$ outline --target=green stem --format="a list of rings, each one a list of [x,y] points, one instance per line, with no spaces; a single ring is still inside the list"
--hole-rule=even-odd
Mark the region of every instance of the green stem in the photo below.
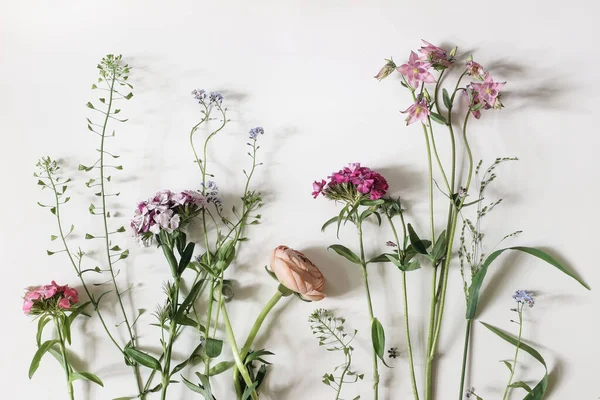
[[[225,303],[221,304],[223,318],[230,345],[234,358],[237,367],[245,382],[247,387],[252,387],[253,383],[251,378],[244,364],[240,354],[230,320],[227,312]],[[256,390],[252,390],[251,394],[252,400],[258,400],[258,395]]]
[[[459,400],[462,400],[464,397],[464,387],[466,371],[468,355],[470,335],[472,320],[468,318],[467,322],[464,341],[464,346],[463,355],[462,366],[459,396]]]
[[[518,307],[519,325],[519,330],[517,344],[513,361],[510,375],[509,380],[505,389],[504,394],[502,400],[504,400],[507,398],[515,371],[516,370],[517,360],[520,348],[522,336],[522,328],[523,324],[522,313],[523,305],[519,303]]]
[[[177,324],[174,318],[178,310],[178,306],[180,287],[180,277],[178,276],[177,263],[170,244],[163,243],[161,246],[169,264],[171,269],[174,281],[173,288],[173,294],[170,300],[171,309],[170,312],[171,315],[169,329],[169,340],[164,355],[164,367],[162,373],[162,378],[161,399],[164,400],[166,399],[167,390],[170,383],[170,376],[172,353],[173,346],[177,336]]]
[[[55,317],[55,324],[57,329],[57,333],[59,338],[59,344],[62,355],[63,368],[64,368],[67,383],[67,387],[70,400],[74,400],[75,399],[74,395],[74,391],[71,379],[70,378],[70,374],[71,368],[68,359],[65,343],[65,339],[62,333],[62,329],[61,324],[58,317]]]
[[[341,393],[342,386],[344,382],[344,379],[348,371],[352,361],[351,352],[352,351],[347,351],[346,358],[346,365],[340,377],[340,381],[336,394],[335,400],[339,400]]]
[[[130,339],[132,346],[135,346],[135,337],[125,309],[117,283],[110,252],[110,242],[109,237],[110,233],[108,227],[106,205],[106,197],[104,171],[104,146],[108,122],[112,107],[115,81],[116,81],[115,71],[113,68],[112,78],[109,93],[109,99],[105,119],[103,125],[101,136],[99,169],[100,171],[100,194],[102,205],[102,211],[105,245],[108,267],[115,294],[117,298]],[[144,398],[143,391],[143,384],[138,364],[134,363],[133,368],[140,398]]]
[[[368,304],[369,313],[371,325],[373,324],[374,318],[373,308],[372,303],[368,280],[367,265],[364,253],[363,235],[362,228],[362,224],[359,220],[358,211],[356,214],[356,221],[358,232],[360,248],[360,258],[361,264],[363,271],[363,276]],[[374,400],[378,400],[379,377],[378,362],[377,354],[373,348],[373,378]]]

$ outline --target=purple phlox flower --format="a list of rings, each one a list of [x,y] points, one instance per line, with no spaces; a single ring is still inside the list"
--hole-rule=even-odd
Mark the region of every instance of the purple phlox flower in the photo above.
[[[525,290],[517,290],[512,297],[518,303],[526,304],[530,306],[528,307],[533,307],[534,303],[535,303],[532,292]]]
[[[408,63],[404,64],[397,68],[398,71],[407,78],[409,84],[413,89],[417,89],[420,83],[435,83],[435,79],[429,70],[432,66],[432,62],[427,62],[419,59],[418,55],[412,50]]]
[[[420,121],[427,126],[430,113],[427,102],[424,98],[419,101],[418,100],[406,110],[400,113],[408,113],[408,117],[406,118],[407,126],[415,122]]]
[[[497,107],[496,102],[500,94],[500,90],[505,86],[505,82],[495,82],[489,73],[486,73],[482,83],[472,83],[471,85],[473,89],[476,93],[479,101],[488,105],[493,108]]]
[[[191,93],[195,99],[199,101],[201,103],[205,100],[206,96],[206,91],[202,89],[194,89]]]
[[[452,66],[452,57],[449,57],[448,51],[442,48],[436,46],[424,40],[421,41],[426,45],[421,47],[419,51],[421,54],[421,59],[427,61],[431,63],[435,66],[441,66],[447,68]]]
[[[258,136],[264,134],[264,129],[261,127],[256,127],[249,130],[249,138],[253,140],[256,140]]]

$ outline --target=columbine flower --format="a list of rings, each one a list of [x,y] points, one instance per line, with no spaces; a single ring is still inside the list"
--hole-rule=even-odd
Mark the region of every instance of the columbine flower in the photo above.
[[[427,102],[424,98],[419,101],[417,101],[406,110],[400,113],[408,113],[408,117],[406,119],[407,125],[409,125],[420,120],[423,124],[427,125],[430,112]]]
[[[398,71],[407,78],[409,84],[413,89],[417,89],[420,83],[434,83],[435,79],[429,70],[432,65],[432,63],[420,60],[417,54],[412,50],[408,63],[404,64],[397,68]]]
[[[313,190],[312,194],[315,199],[320,193],[331,200],[343,200],[352,203],[364,198],[375,200],[380,198],[384,195],[389,187],[384,177],[378,173],[366,167],[362,167],[359,163],[351,163],[346,167],[328,177],[329,181],[322,180],[313,182]]]
[[[477,93],[477,97],[479,101],[488,105],[493,108],[496,108],[496,101],[500,95],[500,91],[506,83],[504,82],[495,82],[489,73],[486,73],[483,80],[483,83],[472,83],[471,85],[473,90]],[[501,106],[501,103],[498,104]]]
[[[478,63],[474,61],[473,62],[472,56],[467,60],[466,65],[467,73],[476,79],[483,80],[483,75],[485,75],[485,72],[482,66]]]
[[[209,97],[209,102],[212,104],[221,105],[223,100],[223,96],[218,92],[210,92]]]
[[[164,190],[157,193],[152,199],[138,203],[134,216],[130,224],[135,237],[138,243],[146,247],[152,243],[154,236],[163,231],[170,233],[178,229],[184,224],[199,214],[200,210],[206,206],[208,201],[199,191],[187,190],[178,193],[174,193],[168,190]]]
[[[374,78],[378,79],[380,81],[390,75],[397,67],[393,60],[389,59],[385,59],[386,63],[380,70]]]
[[[452,66],[452,61],[453,59],[446,50],[436,46],[424,40],[421,41],[426,45],[420,48],[421,58],[430,62],[435,67],[444,69]]]
[[[512,297],[514,298],[517,303],[527,304],[530,306],[528,307],[533,307],[535,302],[534,301],[533,295],[530,291],[524,290],[517,290]]]
[[[256,140],[259,134],[264,134],[264,129],[261,127],[256,127],[249,130],[249,138],[253,140]]]
[[[77,289],[71,288],[67,285],[61,286],[52,281],[50,285],[41,286],[28,288],[24,297],[23,308],[24,313],[29,314],[40,314],[49,311],[57,312],[60,309],[69,309],[79,301]]]

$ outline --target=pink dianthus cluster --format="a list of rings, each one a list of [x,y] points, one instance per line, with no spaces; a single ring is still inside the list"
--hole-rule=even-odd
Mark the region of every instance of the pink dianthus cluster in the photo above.
[[[23,310],[26,314],[30,313],[32,309],[36,304],[52,300],[56,301],[58,308],[63,309],[70,309],[71,306],[79,302],[77,289],[71,288],[67,285],[61,286],[52,281],[51,284],[42,286],[28,288],[24,297]]]
[[[365,195],[369,195],[369,199],[374,200],[381,198],[386,192],[389,186],[387,182],[383,176],[367,167],[363,167],[358,163],[350,163],[348,166],[328,177],[329,181],[321,180],[321,182],[317,181],[313,182],[313,197],[315,198],[320,194],[326,194],[327,189],[340,184],[349,183],[355,186],[358,192]]]

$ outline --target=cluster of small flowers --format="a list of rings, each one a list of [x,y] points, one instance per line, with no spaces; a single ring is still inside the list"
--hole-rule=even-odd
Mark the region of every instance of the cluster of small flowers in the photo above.
[[[223,96],[218,92],[210,92],[208,95],[209,102],[208,105],[221,105],[223,101]],[[202,89],[194,89],[191,93],[194,98],[201,104],[205,104],[205,101],[207,97],[207,92]]]
[[[61,286],[52,281],[50,285],[41,286],[28,288],[24,297],[23,310],[25,314],[34,313],[39,313],[44,311],[60,309],[70,309],[71,306],[79,302],[77,289],[71,288],[67,285]]]
[[[324,180],[314,182],[312,195],[315,199],[320,193],[327,197],[331,189],[341,184],[345,184],[349,183],[353,185],[358,193],[369,196],[369,199],[374,200],[381,198],[386,192],[389,186],[384,177],[378,173],[366,167],[361,167],[360,163],[350,163],[348,166],[328,177],[329,183]]]
[[[158,234],[163,230],[170,233],[179,228],[182,222],[182,215],[184,211],[189,211],[184,214],[189,216],[199,209],[204,207],[208,204],[206,198],[198,191],[187,190],[179,193],[174,193],[169,190],[159,191],[151,200],[140,202],[136,208],[134,217],[130,224],[136,238],[140,242],[145,246],[150,245],[153,235]]]
[[[215,181],[206,181],[206,185],[202,184],[202,186],[205,186],[205,198],[207,204],[214,204],[218,209],[222,209],[222,200],[219,194],[219,189]]]
[[[261,127],[256,127],[249,130],[249,138],[252,140],[257,140],[258,136],[264,134],[264,129]]]
[[[512,297],[517,303],[526,304],[530,307],[533,307],[535,302],[531,292],[526,290],[517,290]]]

